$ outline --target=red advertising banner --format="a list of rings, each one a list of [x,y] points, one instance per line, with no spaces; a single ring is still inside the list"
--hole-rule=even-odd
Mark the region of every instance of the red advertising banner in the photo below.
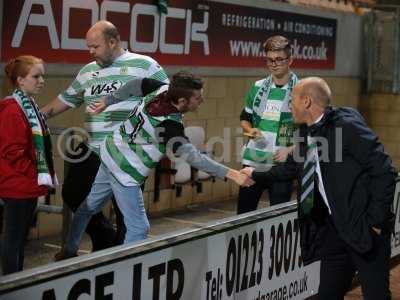
[[[96,0],[15,0],[4,2],[1,55],[1,61],[6,61],[15,56],[28,53],[38,56],[51,63],[86,63],[90,60],[85,41],[85,34],[89,27],[100,19],[106,19],[112,22],[119,28],[124,47],[132,51],[149,55],[164,65],[179,65],[225,67],[265,67],[265,60],[262,44],[269,35],[282,34],[293,41],[294,67],[308,69],[331,69],[335,68],[336,20],[259,8],[207,1],[195,1],[169,0],[168,14],[160,14],[151,0],[128,0],[124,1]]]

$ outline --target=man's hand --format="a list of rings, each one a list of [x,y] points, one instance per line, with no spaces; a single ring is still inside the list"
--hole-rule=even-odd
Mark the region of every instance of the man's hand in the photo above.
[[[241,168],[240,172],[246,175],[250,178],[252,178],[252,174],[254,170],[254,168],[252,167],[246,167],[242,169]]]
[[[292,146],[288,147],[282,148],[275,152],[275,153],[273,156],[273,160],[276,162],[284,162],[286,161],[289,154],[293,153],[295,146]]]
[[[380,235],[382,231],[381,229],[374,227],[372,227],[372,231],[373,229],[374,231],[377,235]]]
[[[106,103],[105,102],[105,97],[101,98],[95,102],[89,104],[86,110],[88,113],[93,115],[98,114],[104,111],[107,107]]]
[[[247,130],[243,133],[246,136],[253,138],[257,138],[262,137],[262,135],[259,129],[255,128],[251,128]]]
[[[64,112],[71,108],[72,107],[66,104],[57,97],[50,102],[46,105],[40,109],[40,111],[45,119],[49,119],[58,115],[59,114]]]
[[[237,184],[241,186],[249,187],[255,183],[250,177],[245,174],[240,172],[236,170],[230,169],[227,174],[226,177],[232,180]]]

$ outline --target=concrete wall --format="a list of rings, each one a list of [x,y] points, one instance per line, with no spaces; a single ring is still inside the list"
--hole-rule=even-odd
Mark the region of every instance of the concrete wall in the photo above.
[[[241,166],[239,157],[242,137],[236,132],[239,127],[239,115],[243,107],[243,99],[251,84],[255,81],[265,76],[266,70],[258,68],[205,68],[165,67],[169,76],[182,68],[201,75],[205,80],[204,102],[197,113],[190,113],[185,116],[185,126],[200,126],[204,128],[207,139],[214,137],[223,137],[224,128],[230,129],[231,137],[229,141],[232,150],[228,152],[230,159],[224,163],[237,170]],[[334,104],[339,105],[359,106],[360,93],[361,55],[361,19],[356,15],[341,13],[335,13],[313,9],[308,9],[270,1],[252,0],[243,1],[235,0],[226,0],[221,2],[249,5],[265,8],[332,18],[337,18],[337,33],[336,66],[334,70],[295,70],[300,76],[317,75],[325,77],[333,90],[334,98]],[[214,182],[203,182],[202,193],[197,193],[196,188],[189,185],[184,185],[181,197],[177,197],[174,189],[161,189],[159,201],[154,202],[154,173],[147,180],[144,195],[146,209],[151,214],[157,214],[170,210],[181,209],[187,205],[203,202],[233,199],[237,197],[238,187],[231,183],[218,180]],[[46,68],[47,74],[45,91],[38,99],[38,105],[42,106],[67,87],[81,65],[70,65],[48,64]],[[57,215],[50,215],[42,213],[39,217],[39,225],[35,233],[38,236],[57,234],[61,231],[61,217]],[[60,127],[83,126],[83,107],[76,110],[71,110],[51,120],[50,126]],[[63,162],[57,150],[55,151],[56,167],[60,182],[63,182]],[[52,200],[52,204],[61,205],[60,187]],[[221,145],[215,145],[215,155],[220,156],[223,150]],[[5,84],[0,81],[2,96],[7,94]],[[57,145],[57,140],[55,136],[53,145]],[[107,207],[106,214],[110,213]]]
[[[400,120],[400,95],[374,93],[368,96],[362,103],[361,109],[371,127],[383,143],[386,151],[391,157],[396,168],[400,169],[400,132],[399,128]]]

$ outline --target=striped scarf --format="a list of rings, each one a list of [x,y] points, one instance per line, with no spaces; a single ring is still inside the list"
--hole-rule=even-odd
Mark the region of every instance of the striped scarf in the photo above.
[[[281,95],[279,99],[271,99],[270,94],[273,84],[273,78],[270,74],[260,85],[254,97],[253,103],[251,108],[253,112],[253,127],[260,129],[262,137],[255,139],[250,139],[243,149],[243,158],[242,163],[260,169],[269,169],[275,164],[273,157],[274,153],[279,149],[283,147],[289,147],[292,143],[292,138],[295,125],[293,124],[292,115],[289,108],[289,101],[291,97],[291,93],[299,78],[291,71],[287,86],[284,90],[285,94]]]
[[[273,81],[272,75],[269,75],[264,82],[262,86],[259,90],[255,98],[254,103],[258,103],[259,104],[253,107],[253,108],[255,112],[259,115],[262,115],[265,111],[268,99]],[[288,102],[289,98],[291,97],[291,93],[294,87],[298,82],[298,77],[292,72],[290,72],[290,74],[288,84],[288,88],[284,100],[283,98],[283,102]]]
[[[16,89],[13,93],[12,97],[14,98],[21,108],[25,115],[32,130],[32,134],[36,156],[36,164],[38,176],[38,185],[45,185],[51,187],[58,184],[54,169],[54,165],[52,156],[51,145],[50,132],[45,120],[39,110],[35,102],[26,95],[23,91]]]

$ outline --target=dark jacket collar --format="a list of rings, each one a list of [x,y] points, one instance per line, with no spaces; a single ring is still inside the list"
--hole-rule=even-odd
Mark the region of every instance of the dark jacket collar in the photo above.
[[[322,119],[318,122],[312,125],[307,127],[307,131],[308,135],[313,136],[315,136],[319,134],[321,130],[332,118],[334,114],[334,108],[330,106],[328,106],[324,111]]]

